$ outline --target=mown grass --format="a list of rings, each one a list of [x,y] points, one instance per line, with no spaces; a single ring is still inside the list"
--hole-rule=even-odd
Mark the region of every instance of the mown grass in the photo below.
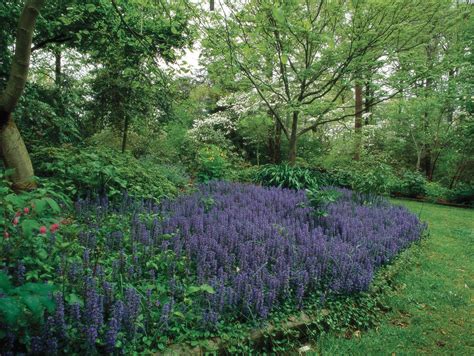
[[[413,248],[409,262],[395,277],[394,283],[396,287],[387,297],[386,303],[391,310],[384,316],[380,326],[373,330],[359,333],[349,339],[343,336],[326,335],[319,338],[311,348],[323,355],[402,355],[431,354],[474,355],[474,314],[473,310],[474,268],[474,210],[465,209],[393,199],[393,203],[404,205],[429,225],[429,237]]]

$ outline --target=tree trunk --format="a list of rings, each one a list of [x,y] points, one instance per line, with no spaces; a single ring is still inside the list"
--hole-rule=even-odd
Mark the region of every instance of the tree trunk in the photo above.
[[[365,84],[365,94],[364,107],[365,105],[364,112],[368,114],[372,113],[372,109],[373,91],[370,85],[369,81],[368,80]],[[371,121],[371,116],[367,115],[365,121],[365,125],[369,125]]]
[[[28,74],[31,54],[31,50],[32,38],[36,21],[45,0],[27,0],[20,16],[17,30],[15,46],[15,52],[8,81],[4,90],[0,95],[0,153],[7,169],[14,169],[13,175],[9,177],[15,190],[31,189],[35,187],[33,167],[27,150],[19,131],[12,118],[12,114],[24,90]]]
[[[62,58],[61,51],[60,49],[56,49],[54,52],[55,58],[55,82],[56,86],[60,87],[61,83],[62,79],[61,81]]]
[[[127,137],[129,124],[129,118],[127,114],[125,117],[123,133],[122,142],[122,153],[125,153],[127,141]]]
[[[274,153],[273,160],[275,164],[280,164],[281,162],[281,142],[282,128],[280,122],[276,119],[275,126],[274,149]]]
[[[215,9],[215,4],[214,0],[210,0],[210,11],[214,11]]]
[[[362,131],[362,118],[363,106],[362,87],[360,83],[356,83],[355,88],[355,117],[354,126],[355,132],[354,155],[354,160],[360,160],[361,151]]]
[[[289,151],[288,160],[290,165],[295,165],[297,154],[297,132],[298,112],[293,112],[292,122],[292,126],[289,143]]]
[[[421,150],[417,150],[417,158],[416,167],[416,171],[419,172],[421,168],[421,162],[422,152]]]
[[[15,169],[12,175],[8,177],[12,182],[14,191],[28,190],[35,188],[34,173],[31,161],[26,147],[18,129],[14,122],[11,113],[2,113],[0,120],[0,151],[4,164],[7,169],[11,168]]]

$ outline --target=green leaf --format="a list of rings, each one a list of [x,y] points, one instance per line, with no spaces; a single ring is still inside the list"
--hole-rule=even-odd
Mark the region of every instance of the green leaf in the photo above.
[[[210,294],[214,294],[215,292],[215,291],[212,286],[211,286],[207,284],[204,284],[200,286],[200,288],[201,290]]]
[[[46,202],[47,202],[54,212],[60,212],[61,210],[57,202],[50,198],[45,198]]]
[[[21,223],[20,225],[22,229],[24,234],[26,237],[30,237],[33,235],[33,231],[39,229],[40,225],[36,220],[28,219],[21,221]]]
[[[2,272],[4,271],[0,272],[0,290],[4,293],[8,293],[13,287],[9,279],[8,275],[4,272]]]
[[[78,304],[82,306],[84,305],[84,303],[81,298],[77,295],[73,293],[71,293],[65,297],[66,301],[69,305],[76,304]]]
[[[95,12],[97,8],[96,7],[94,4],[89,4],[91,3],[87,4],[86,3],[85,7],[88,12],[91,13]]]
[[[43,312],[43,307],[38,296],[30,295],[22,298],[27,307],[28,307],[33,314],[36,319],[40,318]]]
[[[18,320],[21,310],[20,306],[15,298],[7,297],[3,297],[5,298],[0,298],[0,313],[3,317],[2,319],[6,324],[11,326],[15,325]]]

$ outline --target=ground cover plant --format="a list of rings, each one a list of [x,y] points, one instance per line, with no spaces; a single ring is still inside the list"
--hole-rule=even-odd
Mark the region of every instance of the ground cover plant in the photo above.
[[[25,337],[11,339],[4,347],[13,347],[22,341],[30,352],[65,350],[69,352],[100,352],[153,350],[164,348],[171,342],[191,341],[219,334],[235,323],[257,323],[269,318],[287,301],[298,307],[303,307],[308,296],[318,297],[321,303],[333,295],[355,293],[367,290],[378,267],[394,258],[396,254],[418,239],[424,227],[413,214],[382,199],[375,199],[346,190],[339,190],[339,199],[326,206],[327,216],[318,215],[303,191],[223,182],[213,182],[202,186],[194,193],[158,203],[151,201],[137,201],[126,195],[120,203],[112,204],[107,198],[77,201],[76,208],[78,238],[63,228],[36,237],[44,240],[52,257],[45,260],[55,272],[48,279],[57,287],[54,296],[56,304],[55,313],[44,313],[44,326],[30,329]],[[13,283],[22,284],[12,268]],[[30,264],[28,273],[37,267]],[[23,263],[20,255],[15,263]]]

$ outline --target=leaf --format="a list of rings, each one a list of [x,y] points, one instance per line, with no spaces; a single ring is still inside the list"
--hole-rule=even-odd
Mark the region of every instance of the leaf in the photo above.
[[[81,298],[77,295],[73,293],[71,293],[65,297],[66,301],[69,305],[78,304],[81,306],[85,305]]]
[[[184,319],[185,317],[183,313],[179,311],[174,311],[173,314],[174,315],[176,316]]]
[[[94,4],[88,3],[90,4],[86,4],[85,7],[88,12],[91,13],[95,12],[97,8],[96,7]]]
[[[33,233],[33,231],[39,229],[40,225],[36,220],[28,219],[21,221],[21,227],[25,236],[27,237],[31,237]]]
[[[61,210],[57,202],[50,198],[45,198],[46,202],[47,202],[54,212],[60,212]]]
[[[46,208],[48,204],[49,203],[45,200],[47,199],[36,199],[32,201],[32,204],[34,204],[34,210],[39,214],[41,214]]]
[[[8,297],[3,297],[5,298],[0,298],[0,314],[3,315],[3,318],[0,318],[1,321],[2,319],[8,325],[12,326],[16,323],[21,312],[21,309],[17,302],[14,298]]]
[[[36,319],[40,318],[43,312],[43,307],[38,296],[33,295],[29,295],[22,298],[27,307],[28,307],[33,314]]]
[[[208,285],[209,284],[205,284],[200,286],[201,290],[210,294],[214,294],[215,292],[215,291],[212,286]]]
[[[9,279],[8,275],[4,272],[0,272],[0,291],[1,289],[3,293],[8,293],[13,287]]]

